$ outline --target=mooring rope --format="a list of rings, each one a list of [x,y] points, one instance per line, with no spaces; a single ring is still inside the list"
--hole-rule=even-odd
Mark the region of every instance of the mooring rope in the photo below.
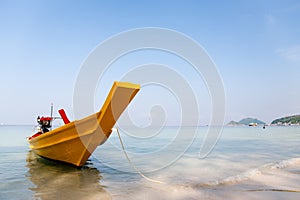
[[[124,146],[123,142],[120,135],[118,128],[116,128],[119,140],[121,144],[123,152],[127,160],[132,168],[142,177],[148,181],[161,184],[167,184],[161,181],[152,179],[146,176],[138,169],[137,168],[131,161],[130,158],[129,158]]]

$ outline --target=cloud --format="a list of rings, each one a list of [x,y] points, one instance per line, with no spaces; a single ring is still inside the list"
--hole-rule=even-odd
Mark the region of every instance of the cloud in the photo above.
[[[287,48],[281,49],[276,50],[276,53],[283,58],[289,61],[296,62],[300,62],[300,45],[291,47]]]

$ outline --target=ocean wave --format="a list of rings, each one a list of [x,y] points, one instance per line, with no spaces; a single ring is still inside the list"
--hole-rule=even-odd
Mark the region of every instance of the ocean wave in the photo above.
[[[277,162],[270,166],[270,169],[283,169],[289,167],[296,166],[300,165],[300,158],[290,158],[292,159],[285,160],[278,162]]]
[[[210,182],[197,184],[196,187],[212,187],[237,184],[241,182],[246,181],[257,176],[259,176],[267,172],[269,172],[273,170],[283,169],[291,167],[300,166],[300,158],[293,158],[285,160],[284,160],[272,163],[266,164],[260,167],[253,169],[247,171],[242,173],[219,180],[211,181]]]

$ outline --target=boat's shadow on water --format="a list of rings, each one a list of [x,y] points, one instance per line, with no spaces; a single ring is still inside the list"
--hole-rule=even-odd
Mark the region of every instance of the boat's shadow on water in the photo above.
[[[34,187],[28,188],[34,192],[34,199],[43,199],[41,200],[50,199],[111,199],[110,194],[104,189],[105,187],[100,184],[101,176],[100,171],[96,168],[91,165],[93,164],[88,164],[81,168],[77,168],[72,166],[54,162],[40,157],[35,155],[32,151],[29,151],[26,158],[28,170],[26,177],[33,183]]]

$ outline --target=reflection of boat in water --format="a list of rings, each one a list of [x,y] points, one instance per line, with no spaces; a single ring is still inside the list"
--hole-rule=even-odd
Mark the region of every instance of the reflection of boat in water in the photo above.
[[[78,166],[83,166],[92,153],[93,153],[97,146],[103,144],[111,134],[111,130],[122,113],[126,108],[139,90],[140,86],[135,84],[120,82],[115,82],[112,87],[100,111],[92,115],[77,121],[70,122],[69,124],[67,119],[67,124],[58,128],[48,132],[41,130],[41,132],[36,134],[28,139],[31,149],[37,154],[43,157],[65,162]],[[38,121],[41,125],[42,129],[51,127],[51,123],[52,117],[38,118]]]
[[[80,169],[75,168],[71,166],[65,165],[58,165],[54,162],[49,160],[44,159],[35,155],[31,150],[27,156],[27,163],[28,171],[26,177],[35,185],[28,189],[32,190],[35,194],[33,199],[40,199],[44,200],[51,199],[111,199],[110,195],[104,188],[104,186],[100,185],[101,176],[99,170],[91,165],[88,165]]]

